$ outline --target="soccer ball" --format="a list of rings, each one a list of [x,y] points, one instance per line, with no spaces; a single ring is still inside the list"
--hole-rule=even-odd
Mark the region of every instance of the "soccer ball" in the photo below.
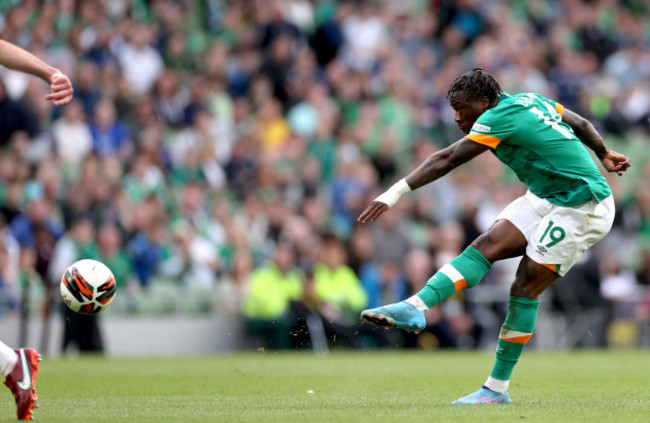
[[[101,262],[89,259],[84,259],[74,263],[65,270],[60,285],[60,290],[63,301],[70,309],[81,314],[96,314],[106,309],[113,300],[116,292],[116,284],[114,276],[109,268]]]

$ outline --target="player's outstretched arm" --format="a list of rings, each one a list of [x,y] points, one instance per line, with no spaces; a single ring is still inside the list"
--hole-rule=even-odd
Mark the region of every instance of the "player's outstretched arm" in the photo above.
[[[611,172],[615,172],[621,175],[630,167],[630,159],[623,155],[607,148],[606,144],[600,135],[589,121],[578,114],[567,109],[564,109],[562,120],[572,128],[577,137],[595,153],[607,171]]]
[[[30,74],[40,78],[47,82],[50,86],[50,93],[45,98],[56,106],[60,106],[68,103],[72,100],[73,94],[73,90],[72,85],[68,77],[59,70],[47,64],[29,52],[7,41],[0,40],[0,65],[10,69]]]
[[[486,151],[488,147],[464,137],[460,140],[450,146],[431,155],[413,171],[371,202],[369,206],[359,216],[358,221],[363,223],[374,221],[396,203],[400,196],[410,191],[432,182],[445,175],[455,168]]]

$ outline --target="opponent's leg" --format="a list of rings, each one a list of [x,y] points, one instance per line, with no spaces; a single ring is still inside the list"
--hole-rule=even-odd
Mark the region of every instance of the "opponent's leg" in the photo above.
[[[510,404],[511,400],[507,392],[511,375],[515,366],[534,330],[539,306],[539,295],[560,276],[544,266],[535,262],[525,255],[519,265],[515,281],[512,286],[508,306],[508,313],[505,321],[501,329],[497,345],[496,358],[492,371],[485,384],[479,391],[455,401],[454,404]]]
[[[0,341],[0,369],[6,377],[5,384],[12,392],[15,398],[17,409],[17,416],[19,420],[29,420],[33,419],[32,412],[36,405],[36,401],[38,398],[36,390],[36,377],[39,367],[40,356],[36,350],[26,348],[18,350],[12,349]]]
[[[18,360],[18,356],[15,351],[15,350],[0,341],[0,370],[4,376],[8,375],[14,367]]]
[[[448,298],[455,293],[478,284],[491,267],[491,263],[497,260],[513,257],[523,254],[526,244],[526,240],[522,233],[510,222],[505,220],[496,221],[486,233],[480,236],[460,255],[444,266],[433,276],[429,280],[420,292],[404,301],[398,303],[363,311],[360,316],[365,320],[378,326],[396,327],[409,331],[421,331],[425,325],[424,313],[432,306]]]

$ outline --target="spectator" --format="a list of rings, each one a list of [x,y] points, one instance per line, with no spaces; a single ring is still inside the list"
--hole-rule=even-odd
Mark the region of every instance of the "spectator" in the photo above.
[[[77,260],[97,258],[97,254],[96,245],[94,241],[94,232],[93,223],[89,215],[84,215],[86,214],[75,217],[70,226],[70,231],[62,238],[57,242],[48,271],[50,280],[58,283],[66,268]]]
[[[197,234],[191,224],[183,220],[175,222],[173,231],[175,246],[171,255],[163,264],[166,270],[166,275],[188,286],[196,286],[204,288],[209,291],[214,290],[217,283],[216,275],[219,267],[218,256],[215,246],[208,240]]]
[[[606,299],[616,302],[622,303],[635,301],[639,296],[639,288],[637,280],[633,272],[624,268],[619,257],[611,253],[605,256],[601,264],[602,281],[600,287],[601,295]]]
[[[3,181],[2,186],[3,194],[2,205],[0,208],[0,213],[3,217],[4,221],[10,223],[18,216],[21,215],[21,209],[23,197],[23,183],[18,181],[13,181],[7,184]],[[0,161],[0,166],[11,173],[12,173],[12,168],[16,169],[16,164],[12,162],[10,157],[4,156]]]
[[[153,90],[153,102],[154,108],[157,114],[162,121],[169,126],[174,127],[180,127],[184,122],[184,111],[190,100],[190,92],[181,85],[179,76],[171,70],[165,70],[156,81]]]
[[[13,219],[11,223],[11,232],[22,248],[35,248],[37,243],[36,231],[39,227],[44,228],[52,235],[54,239],[58,239],[62,235],[63,229],[54,220],[52,216],[52,205],[42,198],[38,198],[38,193],[36,198],[29,201],[26,214],[22,214]]]
[[[343,56],[347,64],[352,68],[356,70],[367,71],[371,70],[376,63],[381,47],[386,46],[388,35],[386,27],[376,12],[376,6],[369,2],[364,2],[357,13],[353,12],[343,22],[342,28],[345,39]]]
[[[277,247],[274,255],[274,259],[252,273],[249,286],[242,305],[242,310],[246,320],[246,331],[249,336],[261,339],[264,347],[275,349],[289,349],[290,339],[291,318],[290,313],[292,301],[299,301],[303,294],[303,274],[294,266],[295,256],[294,246],[280,242]]]
[[[133,267],[130,257],[121,249],[122,241],[122,237],[118,228],[115,224],[107,223],[99,228],[97,236],[97,259],[106,265],[112,272],[115,277],[116,284],[119,290],[128,286],[133,274]]]
[[[127,245],[127,250],[133,261],[134,271],[137,278],[141,286],[147,287],[157,272],[158,266],[162,260],[165,252],[163,244],[165,234],[163,222],[153,220],[144,225],[145,231],[136,234]]]
[[[13,262],[6,247],[4,245],[0,245],[0,315],[9,312],[15,311],[18,309],[20,298],[19,288],[17,284],[18,280],[18,270],[17,263]]]
[[[334,235],[324,235],[320,262],[314,266],[314,289],[316,297],[322,302],[321,313],[326,319],[347,324],[357,321],[357,313],[366,307],[368,300],[367,295],[355,273],[345,264],[347,260],[347,254],[343,244]]]
[[[568,330],[567,337],[573,346],[586,347],[607,347],[607,329],[613,317],[614,308],[612,301],[600,295],[602,281],[601,268],[595,253],[588,251],[557,285],[550,287],[553,300],[553,308],[565,316]]]
[[[8,96],[7,90],[4,82],[0,79],[0,145],[5,146],[12,134],[18,131],[24,131],[31,136],[38,135],[39,129],[35,113],[27,104],[21,101],[15,101]]]
[[[100,69],[92,62],[86,62],[81,65],[77,73],[76,84],[74,88],[74,95],[83,106],[83,116],[91,116],[98,102],[101,100],[102,94],[100,82]]]
[[[154,36],[153,28],[142,24],[138,24],[128,32],[130,37],[128,42],[122,42],[117,49],[117,57],[127,82],[134,93],[141,95],[150,92],[155,82],[162,73],[164,68],[163,60],[159,52],[155,48],[151,46]]]
[[[232,263],[232,269],[230,273],[231,276],[223,279],[219,282],[216,306],[217,313],[224,316],[236,317],[241,313],[242,305],[248,291],[253,269],[252,259],[250,253],[243,249],[236,251]]]
[[[59,282],[67,267],[79,259],[97,258],[96,246],[94,242],[94,230],[92,221],[88,215],[81,215],[73,220],[69,232],[57,243],[52,255],[52,259],[48,271],[50,281],[55,284]],[[64,353],[70,348],[86,352],[103,352],[103,344],[100,329],[98,323],[98,315],[82,315],[74,312],[67,307],[63,307],[64,331],[62,347]]]
[[[64,110],[62,117],[54,123],[52,130],[55,144],[55,150],[60,158],[66,163],[77,164],[90,152],[93,146],[93,138],[89,127],[85,122],[85,117],[82,105],[79,101],[73,101]]]
[[[94,110],[93,121],[90,125],[90,129],[93,141],[93,152],[100,156],[117,156],[121,158],[129,156],[133,147],[131,141],[127,128],[123,123],[117,120],[115,107],[113,102],[107,99],[99,101],[96,105]]]

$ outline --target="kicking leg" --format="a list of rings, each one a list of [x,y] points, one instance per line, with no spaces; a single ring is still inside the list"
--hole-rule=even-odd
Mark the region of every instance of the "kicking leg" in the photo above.
[[[548,268],[531,260],[528,256],[524,256],[520,262],[515,281],[511,288],[507,317],[501,329],[497,346],[495,365],[485,384],[479,391],[455,401],[454,404],[510,404],[511,400],[507,392],[511,374],[534,330],[539,306],[539,295],[556,280],[560,277]]]
[[[421,291],[404,301],[398,303],[363,311],[360,316],[365,320],[378,326],[396,327],[409,331],[421,331],[425,325],[424,313],[432,306],[448,298],[459,291],[476,286],[490,269],[492,262],[506,258],[515,257],[524,253],[527,242],[523,234],[510,222],[506,220],[499,220],[484,234],[478,237],[463,253],[441,268],[436,274],[432,276]]]

